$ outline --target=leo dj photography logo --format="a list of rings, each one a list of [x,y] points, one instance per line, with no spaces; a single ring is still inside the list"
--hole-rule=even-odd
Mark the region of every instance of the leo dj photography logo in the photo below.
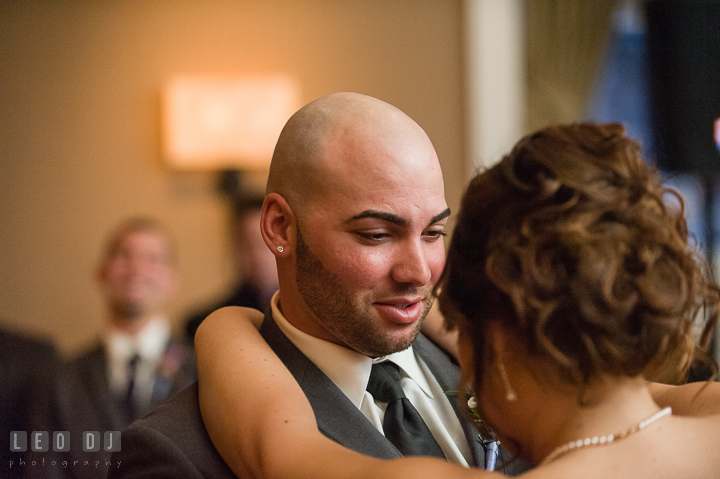
[[[10,431],[10,451],[14,453],[24,453],[28,451],[28,444],[31,451],[35,453],[45,453],[51,451],[63,453],[71,452],[71,439],[69,431],[56,431],[52,433],[52,442],[48,431],[32,431],[29,437],[27,431]],[[66,468],[70,466],[93,467],[97,468],[102,464],[107,467],[113,465],[109,459],[97,460],[81,460],[68,461],[52,457],[48,459],[41,455],[34,455],[31,460],[25,460],[21,454],[10,460],[9,469],[24,467],[55,467]],[[81,447],[83,452],[98,452],[103,451],[108,453],[121,451],[121,431],[105,431],[103,435],[97,431],[84,431],[80,440],[80,444],[73,444],[72,447]],[[116,461],[119,468],[121,461]]]

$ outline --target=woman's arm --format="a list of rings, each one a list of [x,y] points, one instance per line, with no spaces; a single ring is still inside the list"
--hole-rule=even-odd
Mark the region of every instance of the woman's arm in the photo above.
[[[221,455],[239,477],[311,479],[374,478],[412,477],[436,479],[440,477],[464,478],[499,477],[480,471],[467,469],[430,458],[416,458],[391,461],[370,458],[344,448],[328,439],[319,432],[312,409],[304,394],[290,373],[267,345],[249,320],[261,318],[260,313],[246,308],[227,307],[214,312],[201,325],[195,338],[198,359],[200,402],[201,413],[210,437]]]
[[[679,386],[673,386],[656,383],[649,383],[648,386],[653,398],[658,405],[662,407],[672,406],[673,414],[689,416],[704,416],[720,414],[720,383],[714,382],[709,383],[705,382],[697,382]]]

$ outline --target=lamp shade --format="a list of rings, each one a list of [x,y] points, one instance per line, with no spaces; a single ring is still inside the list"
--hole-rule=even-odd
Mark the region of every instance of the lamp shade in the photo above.
[[[175,168],[194,170],[223,169],[234,169],[259,171],[268,169],[274,147],[284,124],[299,106],[299,87],[296,81],[286,76],[228,77],[200,77],[182,76],[174,78],[167,83],[163,91],[163,154],[168,164]]]

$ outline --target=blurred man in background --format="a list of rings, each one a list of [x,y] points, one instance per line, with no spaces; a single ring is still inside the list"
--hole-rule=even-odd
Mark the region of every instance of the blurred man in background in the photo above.
[[[193,313],[187,320],[186,329],[188,339],[191,343],[200,324],[213,311],[226,306],[243,306],[257,309],[263,313],[269,307],[272,296],[278,289],[278,278],[274,255],[269,251],[263,240],[260,230],[261,210],[264,196],[238,197],[234,202],[230,228],[231,251],[235,276],[235,285],[227,296]]]
[[[104,477],[107,471],[84,466],[83,462],[109,459],[109,452],[83,452],[81,441],[83,431],[98,431],[102,437],[105,431],[121,431],[132,422],[197,379],[194,352],[184,342],[172,337],[166,311],[166,305],[178,288],[178,278],[176,272],[176,251],[167,229],[155,219],[140,217],[126,220],[111,234],[105,248],[97,275],[107,306],[106,330],[100,340],[63,368],[54,387],[52,414],[55,431],[71,431],[71,449],[60,460],[79,460],[74,471],[68,466],[67,470],[70,477]]]

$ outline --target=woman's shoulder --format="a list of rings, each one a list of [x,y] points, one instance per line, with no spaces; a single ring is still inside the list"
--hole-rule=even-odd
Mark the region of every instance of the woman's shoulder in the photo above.
[[[604,479],[611,477],[618,479],[641,479],[645,478],[662,479],[686,479],[702,477],[716,477],[720,468],[720,454],[716,454],[720,447],[720,415],[699,417],[688,417],[674,416],[612,445],[596,447],[574,452],[545,466],[534,469],[521,477],[529,479],[563,479],[577,478],[581,470],[583,479]]]
[[[720,448],[720,414],[700,417],[678,416],[673,415],[631,437],[617,443],[617,445],[626,449],[623,453],[623,459],[631,465],[624,469],[632,474],[621,477],[646,478],[691,479],[703,477],[716,477],[720,467],[720,455],[716,453]]]
[[[711,449],[715,451],[720,450],[720,414],[697,417],[683,417],[681,416],[673,417],[673,421],[669,423],[667,439],[683,445],[683,449],[695,450],[703,451]],[[720,463],[720,455],[714,453],[713,457]],[[713,458],[707,458],[708,461]]]
[[[717,452],[720,448],[720,414],[698,417],[689,417],[677,416],[667,423],[666,428],[655,447],[659,448],[663,453],[658,464],[675,473],[674,477],[679,478],[716,477],[720,468],[720,456]]]

